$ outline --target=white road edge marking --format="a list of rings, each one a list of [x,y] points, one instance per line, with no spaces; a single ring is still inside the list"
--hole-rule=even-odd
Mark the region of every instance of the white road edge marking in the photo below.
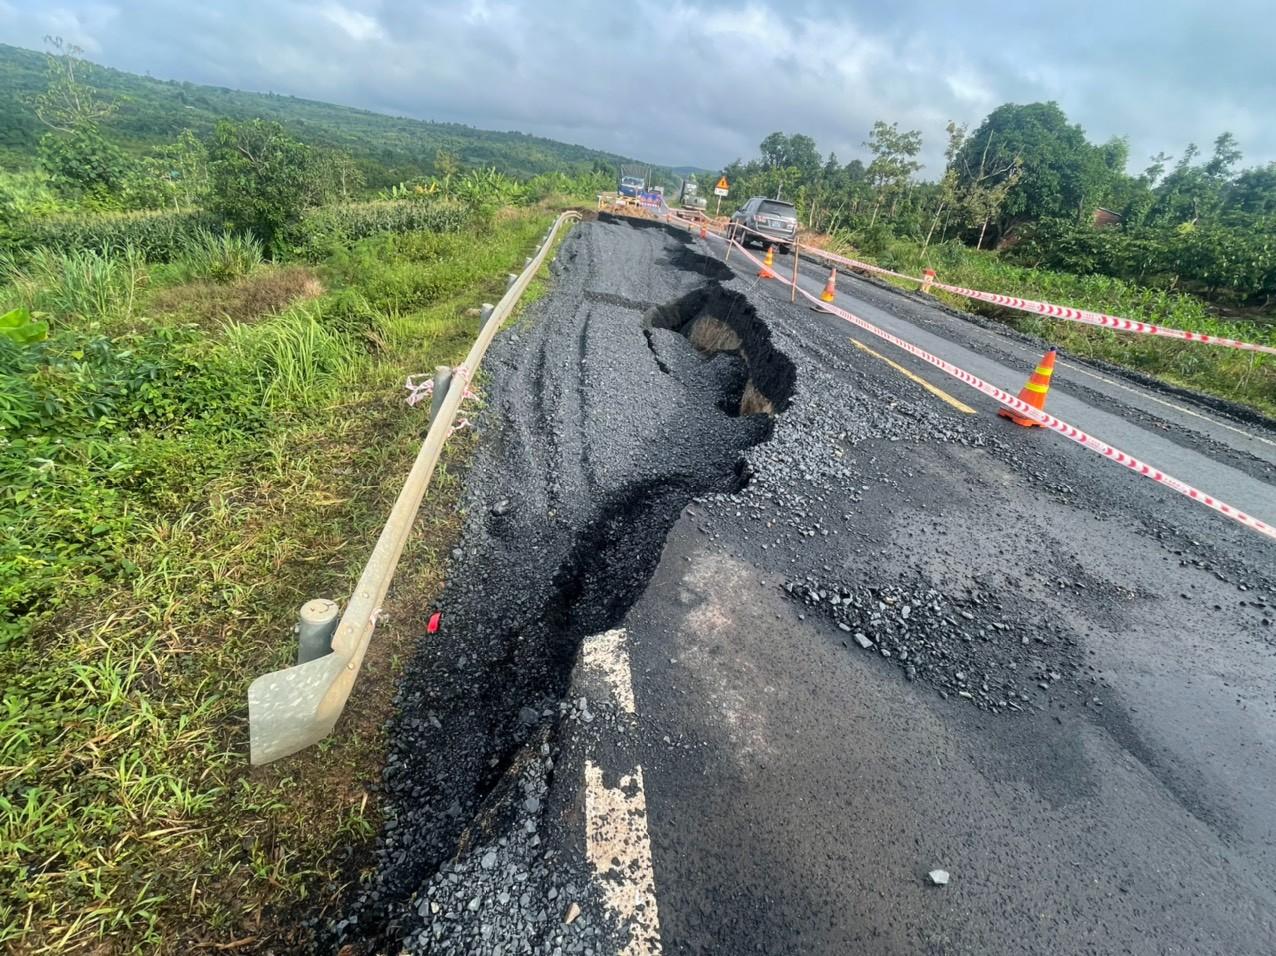
[[[583,654],[585,667],[603,679],[611,691],[615,704],[629,714],[635,714],[635,707],[630,669],[624,629],[615,629],[590,637],[584,641]]]
[[[1195,417],[1243,436],[1276,447],[1276,441],[1272,440],[1196,411],[1192,409],[1169,401],[1152,394],[1147,390],[1141,390],[1098,374],[1090,370],[1070,362],[1059,360],[1059,365],[1070,370],[1077,371],[1110,385],[1117,387],[1187,415]]]
[[[621,956],[659,956],[662,952],[652,859],[647,823],[645,794],[641,766],[636,767],[633,774],[622,776],[616,789],[604,786],[602,769],[587,760],[585,765],[586,799],[586,852],[604,900],[628,931],[630,940],[619,952]]]
[[[585,829],[586,855],[602,898],[622,930],[628,933],[628,940],[618,956],[659,956],[662,952],[642,767],[636,766],[631,774],[621,775],[617,789],[604,785],[602,768],[588,759],[585,763]],[[617,707],[631,715],[635,713],[632,679],[625,630],[615,629],[585,639],[582,649],[584,667],[608,686]]]

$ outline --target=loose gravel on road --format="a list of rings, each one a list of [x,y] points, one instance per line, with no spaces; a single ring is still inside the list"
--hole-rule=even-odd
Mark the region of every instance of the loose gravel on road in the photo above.
[[[783,303],[717,261],[708,245],[669,228],[603,218],[577,226],[559,251],[552,291],[498,338],[485,367],[480,449],[467,481],[465,531],[452,563],[439,633],[423,639],[402,683],[383,788],[389,816],[377,850],[377,869],[321,932],[325,951],[520,954],[614,953],[626,935],[602,910],[579,849],[554,840],[579,810],[550,798],[563,733],[594,720],[590,702],[568,696],[580,640],[618,625],[646,587],[674,524],[684,512],[704,537],[777,574],[775,589],[849,654],[899,670],[901,682],[1002,721],[1078,711],[1126,736],[1133,734],[1086,642],[1154,599],[1152,579],[1093,574],[1102,545],[1054,541],[1045,522],[1061,514],[1135,522],[1195,604],[1204,574],[1236,591],[1234,601],[1212,613],[1227,640],[1271,642],[1276,587],[1260,555],[1199,529],[1210,520],[1177,503],[1149,508],[1144,489],[1109,483],[1101,460],[1059,467],[1059,448],[1042,449],[992,416],[963,416],[902,379],[888,378],[852,355],[846,332],[815,331],[809,311]],[[946,506],[998,495],[1010,482],[1029,490],[1024,506],[998,506],[999,536],[945,519]],[[897,456],[902,446],[925,446],[925,455]]]

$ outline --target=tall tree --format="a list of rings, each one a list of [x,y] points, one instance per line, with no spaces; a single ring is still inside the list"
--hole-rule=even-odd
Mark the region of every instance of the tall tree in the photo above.
[[[1007,189],[1004,200],[990,224],[999,237],[1019,223],[1057,217],[1082,222],[1106,195],[1115,174],[1108,163],[1116,157],[1116,147],[1106,149],[1089,144],[1080,125],[1071,124],[1056,102],[1023,105],[1009,104],[996,108],[964,143],[959,162],[968,186],[980,170],[1001,170],[999,177],[1008,178],[1018,169],[1017,181]],[[1000,184],[996,177],[986,177],[981,186],[992,190]]]
[[[1206,175],[1217,181],[1230,178],[1233,169],[1242,157],[1242,153],[1233,134],[1225,131],[1216,138],[1214,145],[1214,153],[1210,160],[1205,164],[1204,171]]]
[[[1223,132],[1215,139],[1213,154],[1204,164],[1195,162],[1200,150],[1195,144],[1189,144],[1176,166],[1161,182],[1156,190],[1156,198],[1148,218],[1151,223],[1177,226],[1184,225],[1192,226],[1215,221],[1223,210],[1228,194],[1229,181],[1235,166],[1241,158],[1241,152],[1234,136],[1228,132]]]
[[[281,124],[255,119],[241,124],[224,119],[217,124],[209,151],[212,186],[211,207],[234,226],[251,230],[266,243],[273,243],[285,227],[298,219],[304,208],[313,201],[316,194],[311,148],[288,136]]]
[[[141,170],[149,190],[160,193],[157,199],[176,208],[191,207],[201,204],[207,197],[210,187],[210,178],[207,146],[190,129],[183,130],[175,142],[158,147],[142,161]]]
[[[81,58],[82,49],[55,36],[47,36],[43,39],[50,49],[46,54],[48,87],[34,98],[34,110],[38,120],[51,129],[68,135],[96,128],[115,111],[115,103],[100,98],[96,90],[81,79],[86,69],[86,62]]]
[[[33,105],[36,116],[50,130],[41,137],[39,148],[40,161],[60,193],[94,203],[113,203],[130,173],[131,165],[121,150],[102,135],[99,124],[114,112],[114,104],[101,99],[93,88],[81,79],[85,69],[81,48],[66,43],[59,37],[46,36],[45,41],[50,47],[46,60],[48,83],[45,91],[35,96]]]
[[[1010,194],[1021,178],[1022,161],[1019,156],[1008,156],[1003,153],[991,162],[989,158],[995,135],[987,134],[978,167],[972,169],[964,165],[964,157],[958,179],[962,184],[959,190],[961,205],[970,224],[978,226],[979,231],[975,248],[983,248],[989,225],[1002,211]]]
[[[935,210],[922,247],[924,253],[942,216],[949,214],[958,201],[958,185],[959,179],[955,164],[967,134],[967,126],[950,120],[947,125],[948,144],[945,151],[946,165],[945,173],[938,186]]]
[[[869,137],[865,144],[874,157],[866,172],[867,179],[876,193],[875,201],[869,225],[873,225],[884,202],[889,199],[893,210],[901,195],[907,190],[911,176],[923,167],[916,159],[921,149],[921,134],[919,130],[900,131],[897,123],[887,124],[880,120],[875,122]]]
[[[1276,215],[1276,161],[1261,167],[1257,167],[1243,171],[1235,180],[1228,193],[1228,206],[1235,211],[1256,216],[1269,216]]]
[[[313,186],[317,192],[312,201],[316,204],[334,202],[348,202],[362,189],[366,181],[363,172],[348,153],[334,149],[320,149],[313,154],[313,162],[315,173]]]

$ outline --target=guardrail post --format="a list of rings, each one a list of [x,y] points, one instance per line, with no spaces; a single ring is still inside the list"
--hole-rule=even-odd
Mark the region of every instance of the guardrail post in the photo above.
[[[435,370],[430,417],[431,425],[437,416],[449,389],[452,376],[452,367],[445,365],[438,365]]]
[[[532,256],[527,256],[529,257],[525,257],[524,264],[524,269],[531,265],[532,260]]]
[[[483,303],[481,307],[480,320],[480,329],[486,326],[490,319],[494,311],[494,305],[490,303]]]
[[[506,287],[507,289],[513,286],[518,277],[517,275],[512,273],[508,273],[506,279],[507,280]]]
[[[937,275],[935,270],[930,268],[923,269],[923,276],[920,291],[924,293],[929,293],[931,286]]]
[[[337,624],[339,607],[335,602],[325,599],[314,599],[305,603],[300,610],[296,629],[299,637],[297,664],[303,664],[327,655],[332,652],[331,641]]]

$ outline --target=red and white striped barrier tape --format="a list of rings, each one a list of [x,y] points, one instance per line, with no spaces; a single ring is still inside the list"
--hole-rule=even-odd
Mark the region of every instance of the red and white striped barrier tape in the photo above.
[[[966,371],[906,341],[879,328],[850,312],[825,302],[799,286],[797,291],[821,310],[829,312],[902,349],[936,367],[1020,414],[1119,464],[1136,473],[1159,483],[1259,533],[1276,541],[1276,528],[1106,443],[1063,421],[1037,409]],[[762,263],[738,243],[728,239],[748,259],[761,268]]]
[[[964,288],[932,280],[932,286],[952,293],[1014,309],[1121,331],[1175,338],[1181,340],[1276,355],[1276,347],[1253,343],[1186,330],[1164,327],[1112,316],[1092,311]]]
[[[1271,346],[1131,320],[1094,311],[966,288],[948,284],[932,279],[929,286],[958,295],[1025,312],[1111,329],[1115,331],[1174,338],[1179,340],[1260,353],[1276,355],[1276,346]],[[803,254],[821,257],[858,270],[887,276],[923,285],[923,279],[843,256],[821,248],[798,244]],[[736,222],[734,229],[754,234],[768,242],[775,239]],[[691,221],[676,217],[685,223]]]

